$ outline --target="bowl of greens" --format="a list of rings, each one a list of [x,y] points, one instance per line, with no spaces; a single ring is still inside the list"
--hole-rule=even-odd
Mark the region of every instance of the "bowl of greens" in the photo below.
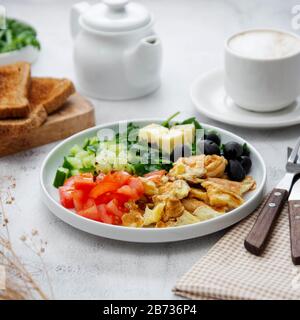
[[[12,63],[19,61],[25,61],[31,63],[35,62],[38,56],[41,47],[38,39],[36,30],[30,25],[22,21],[10,18],[6,18],[6,28],[0,30],[0,65]]]

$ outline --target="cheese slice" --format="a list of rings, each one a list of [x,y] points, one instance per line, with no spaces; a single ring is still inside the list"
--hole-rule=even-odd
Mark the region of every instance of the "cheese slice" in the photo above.
[[[185,144],[191,145],[193,143],[195,135],[195,128],[193,124],[182,125],[178,125],[173,127],[169,129],[160,125],[156,124],[151,124],[139,130],[139,139],[158,146],[163,152],[168,154],[172,152],[174,148],[182,146]]]
[[[144,127],[140,129],[139,130],[139,140],[145,141],[148,143],[160,145],[160,141],[161,137],[169,133],[169,129],[158,124],[151,124],[149,125]]]

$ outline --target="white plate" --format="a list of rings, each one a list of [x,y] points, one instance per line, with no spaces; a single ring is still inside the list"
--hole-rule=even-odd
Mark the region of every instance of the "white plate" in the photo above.
[[[13,51],[4,53],[0,53],[0,65],[2,65],[14,63],[19,61],[23,61],[27,62],[31,64],[35,62],[37,59],[39,55],[39,50],[36,48],[31,46],[27,46],[17,50]]]
[[[118,123],[103,124],[76,134],[57,145],[48,155],[44,161],[41,168],[40,180],[43,200],[47,206],[56,216],[74,227],[92,234],[112,239],[134,242],[150,243],[169,242],[189,239],[209,234],[225,228],[239,221],[247,216],[258,206],[262,199],[264,186],[266,179],[266,168],[263,160],[261,156],[254,147],[247,142],[249,146],[251,150],[251,157],[253,164],[251,174],[257,182],[257,186],[256,190],[248,193],[244,204],[236,209],[219,217],[207,221],[185,226],[169,228],[133,228],[106,224],[87,219],[78,215],[72,211],[63,207],[59,202],[58,190],[52,185],[56,170],[61,165],[63,158],[74,144],[82,144],[85,138],[96,135],[98,129],[107,128],[117,129]],[[246,142],[241,138],[229,132],[219,128],[203,124],[204,128],[217,130],[221,135],[223,144],[232,140],[241,143]],[[155,122],[161,122],[164,120],[158,119],[150,120],[134,120],[130,121],[142,126]]]
[[[208,117],[221,122],[242,127],[265,128],[276,128],[294,125],[300,123],[300,104],[299,100],[292,105],[284,109],[275,112],[261,113],[248,111],[236,105],[230,97],[226,94],[223,83],[224,72],[220,69],[216,69],[202,75],[193,82],[190,91],[192,102],[200,113]]]

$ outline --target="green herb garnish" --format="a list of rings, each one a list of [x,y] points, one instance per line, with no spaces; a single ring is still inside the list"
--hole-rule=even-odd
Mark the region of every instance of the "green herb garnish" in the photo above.
[[[200,124],[196,119],[195,117],[190,117],[192,118],[189,118],[180,123],[181,125],[190,124],[194,124],[196,130],[197,129],[202,129],[201,125]]]
[[[30,46],[34,47],[40,50],[40,44],[37,38],[37,34],[35,30],[30,26],[25,23],[19,21],[11,18],[6,18],[6,30],[0,30],[0,53],[9,52],[22,49],[23,47]]]
[[[173,119],[181,113],[179,112],[174,113],[176,114],[171,115],[168,119],[163,122],[162,123],[161,125],[165,127],[170,128],[170,123],[172,119]]]

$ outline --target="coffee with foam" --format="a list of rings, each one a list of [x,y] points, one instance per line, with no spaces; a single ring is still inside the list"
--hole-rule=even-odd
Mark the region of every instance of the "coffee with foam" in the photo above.
[[[294,54],[300,51],[300,40],[296,37],[290,34],[278,31],[268,30],[253,30],[238,34],[230,39],[228,43],[229,48],[235,53],[245,57],[257,59],[274,59],[283,58]]]

